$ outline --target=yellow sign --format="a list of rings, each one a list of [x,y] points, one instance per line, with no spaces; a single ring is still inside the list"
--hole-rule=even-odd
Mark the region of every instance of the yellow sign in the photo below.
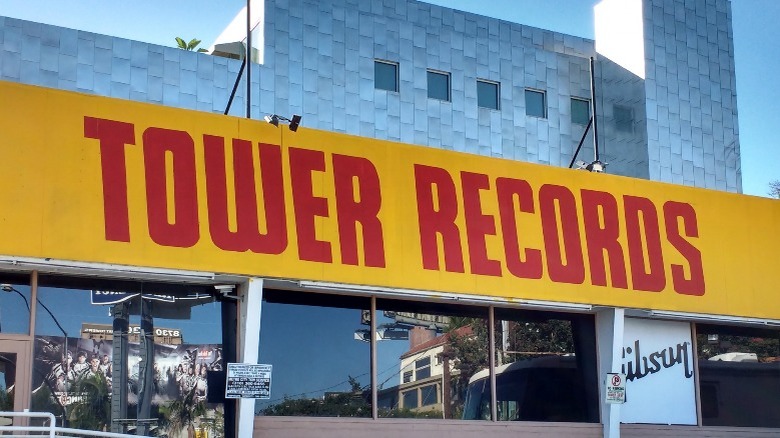
[[[528,299],[780,319],[780,301],[773,296],[780,234],[780,201],[438,150],[302,128],[296,132],[257,121],[6,83],[0,86],[3,104],[0,131],[3,183],[0,192],[0,254],[391,287],[500,297],[509,300]]]

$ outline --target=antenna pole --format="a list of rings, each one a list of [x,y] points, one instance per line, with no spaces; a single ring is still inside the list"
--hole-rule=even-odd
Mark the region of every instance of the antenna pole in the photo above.
[[[591,108],[592,120],[594,139],[594,161],[600,161],[598,142],[598,131],[597,127],[596,106],[596,97],[595,64],[594,57],[590,57],[590,69],[591,91]]]
[[[251,53],[252,49],[251,32],[251,12],[250,8],[251,0],[247,0],[246,5],[247,16],[246,23],[247,42],[245,59],[246,63],[246,118],[251,118]]]

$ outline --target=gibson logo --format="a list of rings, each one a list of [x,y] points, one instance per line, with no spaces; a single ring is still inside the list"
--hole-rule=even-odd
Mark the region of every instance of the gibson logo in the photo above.
[[[648,356],[643,356],[640,350],[640,340],[635,340],[633,347],[627,347],[623,348],[622,356],[624,360],[622,367],[622,373],[627,376],[627,380],[632,381],[674,366],[678,364],[682,364],[684,369],[684,374],[686,378],[690,378],[694,375],[690,367],[690,363],[689,342],[684,342],[652,353]],[[628,361],[625,361],[627,355],[629,355]]]

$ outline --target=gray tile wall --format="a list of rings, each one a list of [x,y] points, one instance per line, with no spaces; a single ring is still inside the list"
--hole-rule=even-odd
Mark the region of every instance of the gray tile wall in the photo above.
[[[0,80],[4,80],[67,90],[191,109],[223,113],[240,67],[240,61],[217,57],[108,36],[0,16]],[[231,114],[245,115],[245,82],[243,77],[232,106]],[[257,89],[258,66],[254,66],[253,89]],[[255,105],[254,116],[259,114]]]
[[[571,122],[570,97],[590,97],[589,57],[594,55],[593,41],[409,0],[266,0],[264,65],[252,65],[252,118],[274,113],[286,116],[301,114],[307,127],[557,166],[567,166],[585,128]],[[643,0],[647,78],[643,81],[605,58],[597,62],[600,149],[611,173],[739,192],[741,187],[732,37],[729,0]],[[64,28],[0,17],[0,79],[211,112],[223,113],[240,66],[239,61]],[[400,71],[399,93],[374,89],[374,59],[398,62]],[[451,73],[451,102],[427,98],[427,68]],[[477,107],[476,79],[500,82],[500,110]],[[527,87],[547,92],[547,119],[526,116],[524,93]],[[635,125],[631,132],[615,130],[614,104],[632,108]],[[230,114],[245,115],[245,83],[242,77]],[[578,158],[588,162],[593,158],[590,133]]]
[[[643,11],[645,34],[647,112],[648,122],[648,149],[651,179],[737,192],[741,192],[741,170],[737,120],[736,87],[730,1],[726,0],[645,0]]]
[[[557,165],[567,165],[585,127],[571,124],[569,98],[590,96],[588,57],[594,53],[591,41],[414,1],[378,0],[281,0],[267,2],[265,20],[266,31],[265,62],[261,69],[260,104],[262,113],[302,114],[304,125],[340,132],[492,156]],[[374,89],[374,59],[398,62],[400,72],[399,93]],[[451,73],[451,103],[427,98],[426,69],[432,69]],[[500,110],[493,110],[477,107],[476,79],[500,82]],[[547,92],[548,116],[545,120],[526,116],[524,95],[526,86]]]

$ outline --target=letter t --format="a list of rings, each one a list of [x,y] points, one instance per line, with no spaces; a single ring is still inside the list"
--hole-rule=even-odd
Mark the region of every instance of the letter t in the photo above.
[[[84,116],[84,137],[98,139],[100,144],[100,150],[103,190],[105,227],[105,239],[113,241],[130,242],[126,168],[124,148],[126,144],[135,144],[134,125],[129,123]]]

